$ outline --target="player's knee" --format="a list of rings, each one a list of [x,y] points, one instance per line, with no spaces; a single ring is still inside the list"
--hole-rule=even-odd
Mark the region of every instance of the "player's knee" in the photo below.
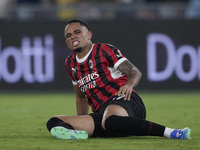
[[[50,118],[47,123],[46,125],[48,130],[51,131],[52,128],[57,126],[61,126],[66,128],[69,129],[74,129],[71,125],[65,122],[56,116],[51,118]]]
[[[46,126],[49,131],[54,127],[55,127],[57,123],[61,121],[60,119],[56,117],[53,117],[51,118],[47,121]]]
[[[101,125],[104,130],[106,130],[105,125],[105,123],[106,119],[104,119],[103,121],[102,119]]]
[[[115,129],[117,122],[115,118],[117,117],[115,115],[111,115],[113,116],[109,116],[106,120],[105,118],[105,121],[102,125],[103,128],[108,131],[115,131]]]

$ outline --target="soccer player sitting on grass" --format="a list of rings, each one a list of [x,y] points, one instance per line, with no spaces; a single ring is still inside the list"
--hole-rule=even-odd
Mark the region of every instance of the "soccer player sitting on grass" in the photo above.
[[[166,127],[162,125],[145,120],[146,116],[146,110],[142,100],[136,93],[134,89],[139,82],[142,75],[140,71],[123,55],[119,49],[110,44],[100,43],[92,43],[91,39],[92,37],[92,33],[87,23],[81,20],[70,20],[67,24],[64,32],[67,46],[74,52],[68,56],[65,63],[66,65],[67,71],[72,81],[76,95],[77,116],[56,116],[49,119],[47,123],[47,127],[53,137],[60,139],[87,139],[88,137],[105,137],[128,136],[162,136],[177,139],[190,139],[190,134],[191,130],[187,128],[177,130]],[[88,114],[89,108],[89,104],[92,109],[93,113]]]

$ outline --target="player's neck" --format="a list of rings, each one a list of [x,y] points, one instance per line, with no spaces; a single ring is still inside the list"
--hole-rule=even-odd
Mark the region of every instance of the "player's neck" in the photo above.
[[[80,59],[84,58],[91,49],[92,47],[92,43],[90,44],[88,44],[88,46],[84,48],[83,49],[81,52],[77,52],[76,54],[79,59]]]

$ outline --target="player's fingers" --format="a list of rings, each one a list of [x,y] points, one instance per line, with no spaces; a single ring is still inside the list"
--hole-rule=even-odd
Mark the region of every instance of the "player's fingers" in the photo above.
[[[127,88],[125,99],[123,100],[130,100],[131,95],[132,91],[128,89]]]
[[[129,96],[129,90],[127,88],[124,93],[124,100],[128,100]]]
[[[124,99],[125,101],[127,98],[127,89],[124,89],[123,94],[122,92],[122,96]]]
[[[114,95],[119,96],[121,92],[121,87],[119,90],[119,91]]]
[[[117,95],[121,97],[124,97],[125,89],[124,87],[121,87],[118,92]]]
[[[132,91],[129,91],[128,94],[128,100],[130,100]]]
[[[124,97],[125,97],[126,88],[124,87],[120,88],[122,89],[119,96]]]

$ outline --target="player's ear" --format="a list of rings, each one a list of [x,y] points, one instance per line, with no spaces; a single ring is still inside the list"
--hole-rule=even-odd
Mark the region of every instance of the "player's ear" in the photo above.
[[[91,40],[92,38],[92,32],[90,31],[88,31],[88,40]]]

